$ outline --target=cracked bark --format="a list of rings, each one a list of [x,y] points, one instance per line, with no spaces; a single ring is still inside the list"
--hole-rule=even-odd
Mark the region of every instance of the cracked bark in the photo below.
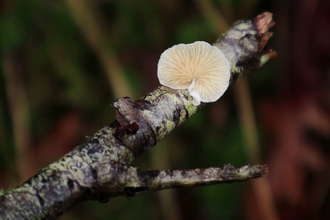
[[[80,202],[91,200],[97,200],[101,202],[107,202],[110,197],[119,196],[131,197],[140,193],[178,187],[215,184],[226,182],[241,181],[253,178],[261,177],[268,174],[268,165],[247,165],[236,168],[230,165],[226,165],[222,168],[195,169],[189,170],[147,171],[143,172],[129,166],[133,160],[149,148],[154,146],[164,137],[205,105],[194,106],[187,90],[175,90],[161,86],[138,101],[134,101],[127,97],[121,98],[113,103],[116,113],[116,120],[110,125],[104,127],[59,160],[42,169],[34,176],[18,187],[7,192],[0,197],[0,219],[53,219]],[[275,52],[265,47],[268,40],[273,34],[267,30],[274,25],[271,13],[266,12],[251,20],[243,20],[237,22],[213,44],[221,49],[230,62],[231,68],[231,77],[230,84],[252,71],[259,69],[270,59],[276,56]]]

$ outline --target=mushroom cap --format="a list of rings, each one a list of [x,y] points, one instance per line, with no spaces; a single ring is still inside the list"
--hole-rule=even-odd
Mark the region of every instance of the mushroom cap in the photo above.
[[[161,84],[174,89],[188,89],[190,94],[194,98],[193,105],[199,105],[201,101],[203,102],[214,102],[220,98],[229,86],[230,74],[230,68],[228,60],[218,47],[212,46],[206,42],[199,41],[189,44],[178,44],[168,49],[163,52],[158,63],[158,68],[157,75]]]

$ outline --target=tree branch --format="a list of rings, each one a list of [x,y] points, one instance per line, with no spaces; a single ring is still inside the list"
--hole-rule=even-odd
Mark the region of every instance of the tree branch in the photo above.
[[[247,165],[236,168],[229,164],[228,164],[221,168],[194,169],[192,170],[161,170],[163,171],[153,170],[141,172],[136,168],[132,167],[127,170],[127,177],[125,189],[125,196],[131,197],[137,194],[152,191],[156,191],[166,189],[182,187],[206,185],[216,184],[232,182],[243,181],[254,178],[258,178],[268,174],[268,169],[267,165]]]
[[[268,174],[268,169],[266,165],[248,165],[236,168],[228,164],[221,169],[215,168],[188,170],[164,171],[153,171],[139,172],[137,168],[128,167],[134,159],[158,142],[206,104],[195,106],[191,103],[193,99],[186,90],[175,90],[161,86],[138,101],[134,101],[127,97],[119,99],[113,103],[116,113],[116,120],[110,125],[103,128],[74,149],[59,160],[40,170],[37,174],[21,185],[0,197],[0,219],[53,219],[77,204],[87,200],[98,200],[105,203],[110,197],[123,195],[129,197],[139,193],[177,187],[214,184],[225,182],[240,181],[263,176]],[[244,20],[236,22],[229,30],[218,39],[214,45],[221,49],[230,62],[231,68],[231,84],[248,73],[262,67],[268,60],[277,54],[271,50],[265,48],[266,43],[272,34],[268,30],[273,24],[271,14],[266,12],[251,20]]]

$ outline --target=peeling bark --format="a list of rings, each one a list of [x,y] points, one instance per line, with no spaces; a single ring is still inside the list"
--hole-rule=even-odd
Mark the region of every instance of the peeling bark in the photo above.
[[[7,192],[0,197],[0,219],[53,219],[80,202],[91,200],[97,200],[105,203],[110,197],[119,196],[126,196],[130,197],[140,193],[178,187],[215,184],[226,182],[240,181],[263,176],[268,174],[268,169],[266,165],[248,165],[236,168],[228,164],[223,168],[165,171],[151,171],[141,172],[136,168],[128,167],[134,159],[151,147],[155,146],[159,141],[205,105],[193,106],[192,99],[187,90],[174,90],[164,86],[160,86],[155,90],[139,100],[134,101],[127,97],[119,99],[113,103],[116,113],[116,120],[110,125],[103,128],[74,149],[59,160],[40,170],[37,174],[21,185],[14,189]],[[265,48],[266,43],[272,34],[267,30],[274,25],[271,14],[266,12],[251,20],[244,20],[236,22],[229,30],[218,39],[214,45],[221,49],[230,62],[231,68],[231,85],[239,78],[244,76],[250,72],[260,68],[270,59],[277,54],[271,50]]]

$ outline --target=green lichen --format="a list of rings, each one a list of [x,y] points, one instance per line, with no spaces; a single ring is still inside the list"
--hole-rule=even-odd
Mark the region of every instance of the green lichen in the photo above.
[[[269,55],[267,54],[265,54],[261,56],[260,61],[260,67],[264,66],[269,59]]]
[[[235,27],[240,30],[248,30],[249,28],[249,24],[244,22],[240,22],[242,23],[238,23]]]
[[[5,195],[7,191],[3,189],[0,189],[0,196],[1,196]]]

